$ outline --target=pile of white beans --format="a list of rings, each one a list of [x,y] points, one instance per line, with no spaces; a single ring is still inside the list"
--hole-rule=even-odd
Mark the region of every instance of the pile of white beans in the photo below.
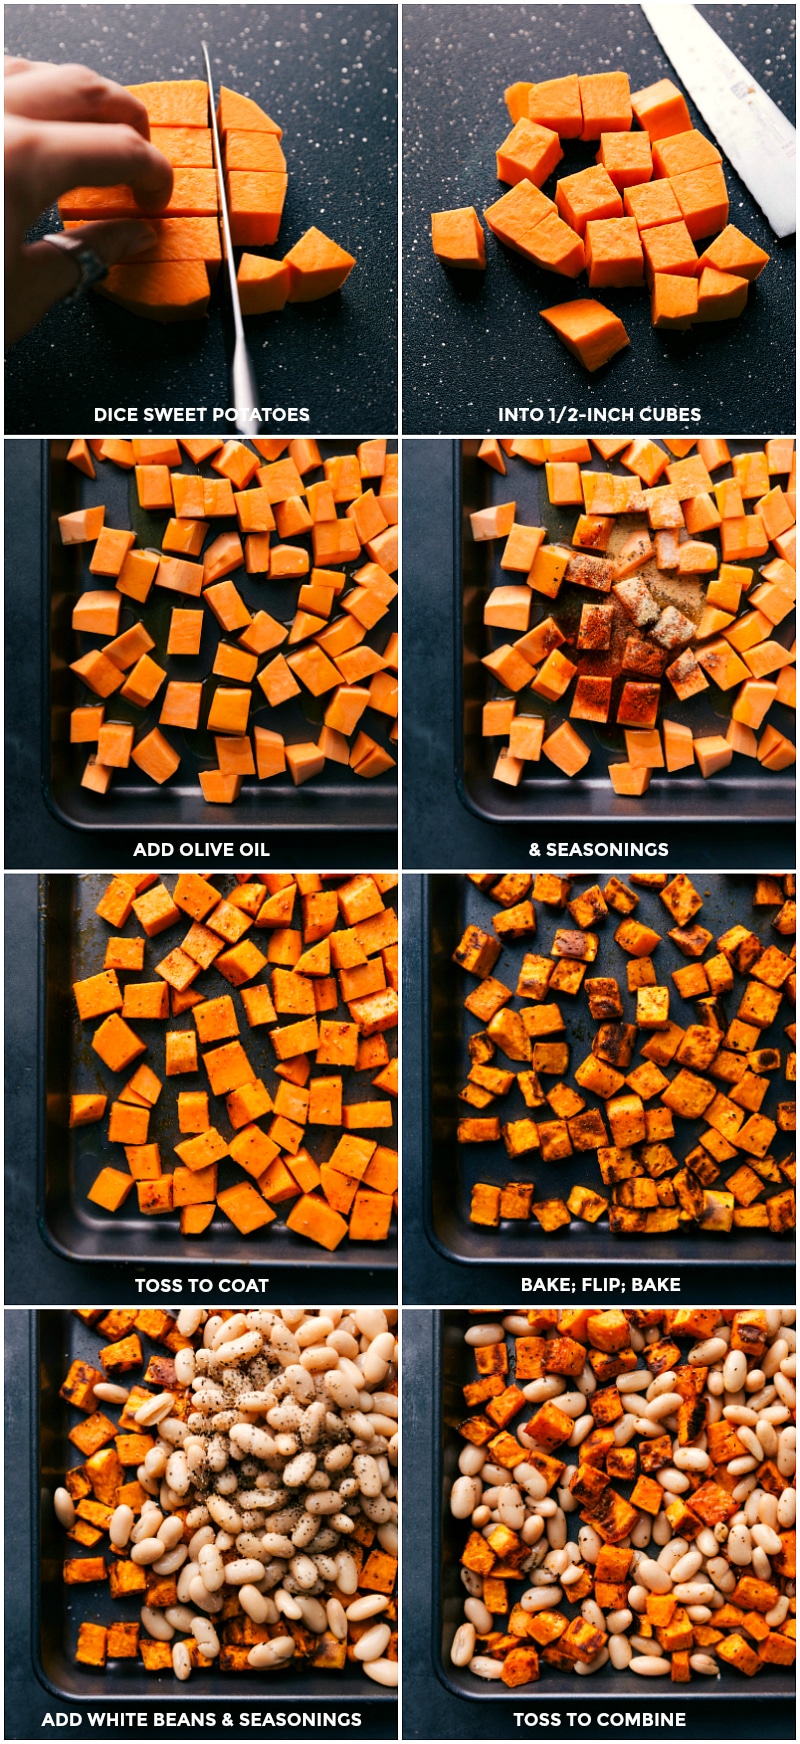
[[[774,1575],[770,1559],[782,1549],[779,1534],[795,1524],[796,1311],[768,1309],[765,1353],[757,1361],[730,1347],[730,1325],[722,1321],[712,1336],[687,1348],[683,1362],[707,1367],[708,1422],[730,1421],[748,1452],[728,1463],[738,1510],[727,1523],[704,1529],[690,1542],[674,1535],[665,1508],[691,1488],[688,1473],[702,1473],[710,1466],[705,1429],[690,1446],[674,1445],[673,1464],[649,1474],[664,1488],[663,1504],[655,1518],[643,1512],[621,1547],[634,1549],[627,1608],[604,1613],[593,1598],[583,1600],[579,1614],[609,1637],[593,1661],[574,1665],[578,1676],[592,1675],[607,1664],[646,1677],[671,1676],[671,1663],[653,1638],[637,1633],[636,1617],[645,1613],[648,1593],[673,1595],[694,1624],[710,1624],[744,1572],[780,1586],[783,1592],[765,1620],[774,1631],[785,1621],[796,1584]],[[531,1550],[519,1574],[528,1584],[517,1601],[530,1614],[569,1603],[569,1589],[597,1559],[603,1540],[589,1524],[570,1535],[569,1518],[580,1506],[566,1485],[548,1496],[544,1479],[532,1465],[519,1464],[511,1471],[494,1464],[486,1448],[465,1443],[449,1498],[452,1515],[487,1537],[499,1521],[519,1534]],[[631,1328],[631,1343],[644,1366],[615,1378],[625,1413],[612,1427],[616,1446],[677,1431],[676,1412],[682,1397],[673,1390],[674,1370],[655,1376],[647,1369],[647,1345],[662,1336],[660,1327]],[[465,1620],[457,1629],[451,1645],[451,1662],[488,1681],[501,1678],[502,1662],[476,1651],[479,1637],[504,1626],[483,1604],[481,1576],[462,1566]],[[520,1385],[526,1400],[536,1408],[552,1398],[575,1425],[567,1445],[555,1449],[555,1457],[569,1461],[568,1449],[577,1449],[595,1425],[586,1403],[598,1384],[588,1362],[576,1380],[553,1375]],[[468,1326],[465,1344],[476,1347],[531,1333],[525,1314],[510,1313],[501,1322]],[[765,1458],[773,1460],[786,1485],[779,1497],[759,1487],[754,1472]],[[710,1652],[692,1652],[689,1666],[697,1675],[719,1676],[720,1665]],[[522,1446],[536,1451],[536,1444],[519,1426],[508,1427]]]
[[[368,1307],[348,1310],[259,1309],[223,1317],[208,1310],[182,1309],[176,1327],[195,1344],[174,1356],[177,1385],[191,1389],[192,1405],[186,1421],[174,1414],[177,1393],[164,1390],[135,1411],[136,1422],[157,1437],[136,1475],[149,1496],[138,1519],[127,1505],[117,1506],[109,1525],[110,1544],[159,1576],[177,1576],[177,1604],[164,1610],[142,1607],[141,1624],[151,1638],[170,1643],[175,1677],[186,1681],[192,1669],[189,1637],[208,1660],[217,1657],[221,1647],[214,1620],[235,1588],[242,1613],[261,1626],[294,1621],[318,1636],[327,1631],[346,1642],[351,1624],[375,1621],[355,1642],[354,1655],[371,1681],[390,1688],[398,1683],[398,1663],[386,1656],[393,1628],[383,1617],[392,1600],[381,1593],[366,1593],[346,1605],[340,1597],[358,1593],[358,1566],[346,1543],[360,1516],[376,1528],[376,1547],[398,1556],[398,1397],[390,1389],[398,1376],[397,1312]],[[248,1663],[261,1671],[287,1666],[296,1649],[289,1629],[250,1649]],[[76,1515],[68,1490],[57,1489],[53,1500],[58,1520],[68,1529]],[[94,1396],[110,1404],[125,1404],[129,1390],[111,1383],[97,1383]],[[186,1528],[176,1509],[188,1506]]]

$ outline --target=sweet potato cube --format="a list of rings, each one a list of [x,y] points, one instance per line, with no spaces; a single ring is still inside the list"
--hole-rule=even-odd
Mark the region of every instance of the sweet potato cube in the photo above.
[[[497,178],[512,185],[526,181],[540,189],[563,157],[557,133],[526,117],[521,117],[496,152]]]
[[[583,125],[580,137],[584,140],[599,139],[603,132],[625,132],[631,130],[633,117],[628,75],[623,72],[614,72],[579,76],[579,83],[583,121]]]
[[[629,216],[610,219],[592,220],[587,223],[585,237],[589,288],[622,287],[639,286],[643,281],[644,261],[638,228],[634,219]]]
[[[274,1220],[276,1214],[256,1189],[247,1183],[240,1183],[233,1187],[227,1188],[217,1195],[217,1204],[242,1235],[253,1233]]]
[[[431,214],[432,245],[434,254],[447,266],[467,270],[483,270],[485,266],[485,237],[474,207],[470,206]]]
[[[724,229],[728,219],[729,205],[724,173],[720,163],[715,162],[680,174],[670,176],[671,185],[690,235],[695,241],[715,234]]]
[[[631,95],[632,113],[653,142],[691,130],[691,120],[685,99],[672,81],[666,77]]]

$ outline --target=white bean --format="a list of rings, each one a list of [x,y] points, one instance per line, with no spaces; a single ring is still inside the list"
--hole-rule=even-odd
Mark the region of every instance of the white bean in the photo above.
[[[670,1572],[674,1581],[681,1582],[689,1579],[703,1566],[703,1554],[698,1550],[692,1549],[680,1558],[672,1567]]]
[[[543,1586],[541,1587],[531,1587],[526,1590],[519,1601],[523,1610],[534,1613],[543,1609],[551,1609],[556,1608],[563,1596],[561,1586]]]
[[[253,1558],[242,1558],[230,1562],[224,1569],[224,1579],[226,1583],[231,1585],[256,1584],[264,1578],[265,1570],[264,1563]]]
[[[476,1640],[476,1633],[473,1625],[469,1622],[464,1622],[456,1631],[451,1647],[450,1657],[453,1664],[459,1667],[467,1666],[474,1655]]]
[[[68,1490],[63,1487],[57,1487],[54,1493],[53,1500],[55,1514],[59,1524],[67,1530],[71,1529],[75,1522],[76,1516],[75,1504]]]
[[[106,1381],[94,1383],[92,1390],[94,1397],[104,1402],[115,1404],[124,1404],[129,1396],[129,1389],[117,1384]]]
[[[667,1676],[671,1674],[671,1661],[652,1655],[633,1656],[629,1662],[629,1669],[638,1675],[651,1677],[662,1676]]]
[[[160,1539],[156,1537],[148,1537],[141,1540],[134,1545],[131,1551],[131,1560],[138,1565],[147,1566],[159,1560],[164,1555],[164,1547]]]
[[[373,1660],[382,1658],[391,1638],[391,1627],[385,1623],[378,1623],[364,1633],[356,1643],[353,1650],[355,1658],[362,1662],[369,1662]]]
[[[723,1376],[725,1389],[730,1392],[736,1392],[743,1388],[747,1373],[747,1361],[744,1352],[739,1350],[730,1350],[725,1358],[723,1366]]]
[[[150,1636],[154,1639],[164,1641],[170,1641],[173,1637],[175,1631],[163,1612],[146,1606],[141,1608],[140,1615],[142,1625]]]
[[[482,1323],[470,1326],[464,1336],[464,1342],[473,1348],[504,1342],[504,1334],[502,1325],[495,1323]]]
[[[484,1656],[477,1656],[470,1660],[468,1668],[473,1674],[487,1681],[497,1681],[502,1677],[503,1662],[494,1660]]]
[[[491,1632],[493,1626],[491,1613],[481,1599],[470,1596],[464,1603],[464,1612],[466,1617],[474,1626],[478,1634],[485,1635]]]
[[[195,1618],[191,1625],[191,1632],[205,1658],[216,1658],[220,1651],[220,1642],[214,1627],[207,1618]]]
[[[689,1664],[692,1670],[699,1674],[720,1677],[720,1672],[718,1664],[710,1655],[703,1653],[690,1654]]]
[[[636,1570],[637,1581],[642,1584],[651,1592],[657,1594],[665,1594],[671,1592],[673,1583],[670,1574],[654,1560],[643,1557]]]
[[[258,1669],[272,1669],[283,1664],[293,1656],[296,1644],[291,1636],[276,1637],[265,1643],[260,1643],[251,1649],[248,1655],[248,1664]]]
[[[351,1621],[358,1622],[379,1614],[386,1609],[390,1600],[381,1594],[367,1594],[355,1601],[346,1608],[346,1617]]]
[[[399,1682],[399,1666],[397,1662],[386,1659],[378,1659],[364,1664],[363,1668],[365,1673],[375,1682],[385,1687],[396,1688]],[[470,1669],[474,1669],[476,1663],[473,1659],[470,1663]],[[494,1662],[481,1661],[482,1664]]]

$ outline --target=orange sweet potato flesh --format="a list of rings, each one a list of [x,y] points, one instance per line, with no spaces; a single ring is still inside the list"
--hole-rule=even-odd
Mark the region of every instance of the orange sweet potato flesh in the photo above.
[[[243,315],[258,315],[281,310],[285,307],[289,292],[289,269],[284,261],[275,261],[245,252],[241,257],[237,273],[240,301]]]
[[[232,241],[236,245],[254,246],[271,245],[277,240],[288,183],[286,174],[257,171],[228,171],[227,188]]]
[[[592,374],[630,343],[624,324],[600,303],[593,299],[578,299],[540,311],[542,317],[553,329],[574,357]]]
[[[280,140],[283,131],[255,101],[221,85],[219,91],[217,113],[218,126],[224,139],[229,132],[236,130],[245,131],[257,130],[275,134]]]
[[[175,167],[213,168],[212,137],[210,128],[176,126],[172,127],[150,126],[150,142]]]
[[[431,223],[433,252],[444,265],[465,270],[485,270],[485,237],[473,206],[448,210],[431,214]]]
[[[180,756],[156,727],[135,746],[132,755],[132,761],[160,786],[174,773],[180,763]]]
[[[289,271],[289,303],[318,300],[332,294],[341,288],[355,265],[355,258],[316,227],[311,227],[288,252],[284,259]]]
[[[238,799],[241,788],[242,776],[233,774],[225,774],[219,770],[200,771],[199,780],[204,799],[208,803],[219,803],[228,804],[233,803]]]
[[[148,222],[155,235],[155,242],[137,253],[135,260],[137,267],[159,261],[178,261],[197,260],[205,262],[211,277],[215,274],[222,257],[218,220],[215,216],[199,217],[150,218]],[[63,227],[68,231],[78,226],[81,221],[68,219]]]
[[[304,1194],[293,1207],[286,1221],[287,1228],[310,1239],[330,1251],[334,1251],[348,1232],[348,1226],[344,1218],[322,1199]]]
[[[67,460],[88,477],[94,479],[96,475],[91,452],[86,439],[76,439],[71,443],[67,456]]]
[[[151,126],[207,128],[209,124],[208,111],[208,87],[205,81],[199,80],[163,81],[131,85],[127,87],[145,106]]]
[[[105,279],[95,287],[97,291],[138,316],[165,324],[203,318],[208,314],[210,286],[205,264],[198,260],[184,261],[158,261],[149,265],[125,264],[113,266]]]
[[[77,187],[62,195],[58,201],[61,218],[104,219],[153,216],[157,218],[214,215],[218,209],[216,172],[212,169],[194,168],[179,168],[174,171],[172,191],[168,200],[158,204],[148,200],[138,201],[131,188],[123,184],[110,187]]]

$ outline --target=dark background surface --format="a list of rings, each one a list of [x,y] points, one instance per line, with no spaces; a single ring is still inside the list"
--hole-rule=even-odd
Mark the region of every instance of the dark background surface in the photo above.
[[[794,429],[794,238],[780,243],[731,165],[724,163],[732,221],[773,256],[739,321],[702,327],[686,334],[653,331],[647,291],[603,291],[600,299],[624,320],[632,344],[596,375],[589,375],[539,319],[540,308],[586,293],[582,284],[541,271],[503,246],[486,229],[487,273],[451,274],[434,258],[430,239],[430,212],[473,204],[479,215],[507,189],[496,181],[495,151],[511,128],[502,92],[516,80],[625,69],[634,91],[674,73],[639,7],[598,5],[520,7],[505,5],[408,6],[403,14],[404,197],[404,428],[414,433],[495,431],[500,405],[589,406],[699,406],[704,433],[753,432],[768,423],[784,434]],[[794,119],[794,8],[779,4],[700,7],[702,14],[785,114]],[[594,162],[595,145],[568,141],[564,157],[543,190],[552,196],[556,179]],[[707,135],[710,129],[689,101],[693,124]]]
[[[198,1289],[195,1297],[184,1281],[190,1277],[267,1277],[270,1285],[264,1296],[229,1294],[226,1299],[251,1306],[278,1298],[300,1302],[312,1286],[322,1299],[373,1302],[395,1301],[396,1286],[391,1274],[364,1266],[356,1272],[335,1262],[317,1273],[302,1261],[283,1270],[272,1268],[267,1244],[249,1265],[218,1264],[210,1247],[208,1259],[197,1262],[154,1257],[150,1262],[79,1264],[62,1259],[45,1241],[42,1231],[44,1208],[37,1204],[38,1160],[36,1150],[40,1121],[38,930],[39,906],[38,877],[11,873],[5,877],[5,1299],[6,1303],[64,1305],[80,1300],[152,1303],[154,1297],[136,1288],[135,1278],[168,1278],[170,1291],[183,1292],[181,1303],[204,1300]]]
[[[497,1263],[473,1256],[456,1261],[437,1232],[437,1211],[433,1204],[432,1172],[446,1169],[448,1157],[433,1147],[434,1122],[428,1104],[441,1099],[436,1046],[432,1047],[428,1002],[428,942],[423,894],[424,878],[403,876],[402,1027],[401,1054],[403,1062],[402,1141],[403,1224],[401,1277],[402,1298],[405,1303],[466,1305],[509,1298],[539,1304],[561,1299],[574,1306],[584,1296],[603,1291],[609,1304],[635,1301],[650,1306],[667,1299],[674,1305],[714,1306],[720,1289],[720,1265],[734,1263],[731,1244],[720,1245],[719,1258],[693,1260],[690,1247],[676,1259],[656,1259],[649,1243],[617,1244],[609,1255],[607,1235],[598,1233],[596,1259],[576,1258],[568,1244],[541,1254],[539,1233],[532,1237],[529,1253],[511,1252]],[[777,1243],[766,1261],[751,1263],[735,1258],[736,1289],[755,1300],[776,1304],[791,1296],[795,1276],[791,1247]],[[461,1185],[454,1171],[451,1192],[456,1205]],[[533,1280],[535,1289],[523,1292],[521,1279]],[[656,1249],[666,1245],[656,1238]]]
[[[668,855],[656,858],[597,856],[600,870],[641,869],[683,865],[688,870],[789,869],[794,867],[794,829],[790,823],[755,829],[705,819],[701,814],[685,824],[552,824],[544,814],[540,826],[487,823],[466,809],[459,799],[455,777],[456,732],[455,682],[460,650],[453,609],[454,565],[453,519],[455,445],[448,441],[406,440],[403,447],[404,547],[403,665],[405,702],[403,736],[403,866],[412,869],[478,869],[496,864],[511,870],[533,865],[578,872],[587,866],[587,857],[551,858],[546,855],[547,841],[587,844],[640,842],[668,844]],[[532,843],[540,852],[531,856]]]
[[[6,515],[5,664],[6,673],[5,866],[15,869],[103,869],[120,861],[132,864],[133,838],[111,829],[77,832],[57,821],[44,799],[41,746],[44,727],[41,652],[46,581],[42,535],[43,443],[20,439],[5,442]],[[281,870],[290,862],[299,869],[343,869],[371,862],[378,871],[398,865],[395,832],[364,832],[354,829],[270,830],[267,815],[258,830],[232,819],[225,827],[177,832],[142,830],[139,840],[234,841],[261,839],[270,851],[271,859],[241,863],[265,870]],[[203,869],[212,862],[196,858],[180,862],[187,868]],[[164,863],[168,871],[177,860],[177,853]]]
[[[6,52],[54,62],[78,61],[122,84],[203,76],[201,39],[209,44],[214,84],[225,84],[260,103],[283,129],[289,184],[276,257],[313,225],[355,254],[357,265],[341,294],[246,322],[246,332],[263,405],[308,406],[315,434],[386,433],[396,430],[396,102],[397,8],[393,5],[148,6],[8,5],[5,9]],[[93,433],[96,404],[132,407],[205,405],[209,416],[188,427],[167,423],[158,428],[234,431],[211,420],[211,407],[229,405],[228,363],[233,333],[222,272],[213,293],[210,319],[165,326],[141,319],[96,296],[58,307],[9,354],[6,365],[6,430],[12,433]],[[38,225],[37,235],[56,228],[53,212]],[[271,422],[254,426],[254,434],[284,428]]]
[[[440,1472],[439,1368],[434,1313],[403,1312],[403,1393],[405,1486],[415,1505],[404,1512],[402,1551],[405,1578],[403,1616],[403,1738],[408,1739],[496,1739],[540,1736],[548,1718],[547,1736],[593,1740],[619,1735],[666,1739],[753,1738],[755,1726],[759,1738],[793,1737],[793,1703],[789,1680],[786,1698],[770,1699],[753,1691],[719,1696],[713,1679],[696,1679],[681,1693],[655,1682],[637,1698],[615,1695],[615,1682],[576,1678],[574,1695],[554,1698],[548,1691],[546,1666],[540,1684],[524,1686],[497,1698],[497,1686],[476,1680],[472,1699],[460,1698],[443,1684],[434,1666],[440,1627],[437,1598],[440,1531],[438,1495]],[[636,1711],[652,1716],[649,1724],[610,1727],[607,1716]],[[686,1722],[681,1729],[659,1725],[658,1715],[683,1712]],[[591,1721],[598,1711],[606,1717],[602,1729]],[[531,1719],[530,1727],[514,1718],[521,1712]]]

